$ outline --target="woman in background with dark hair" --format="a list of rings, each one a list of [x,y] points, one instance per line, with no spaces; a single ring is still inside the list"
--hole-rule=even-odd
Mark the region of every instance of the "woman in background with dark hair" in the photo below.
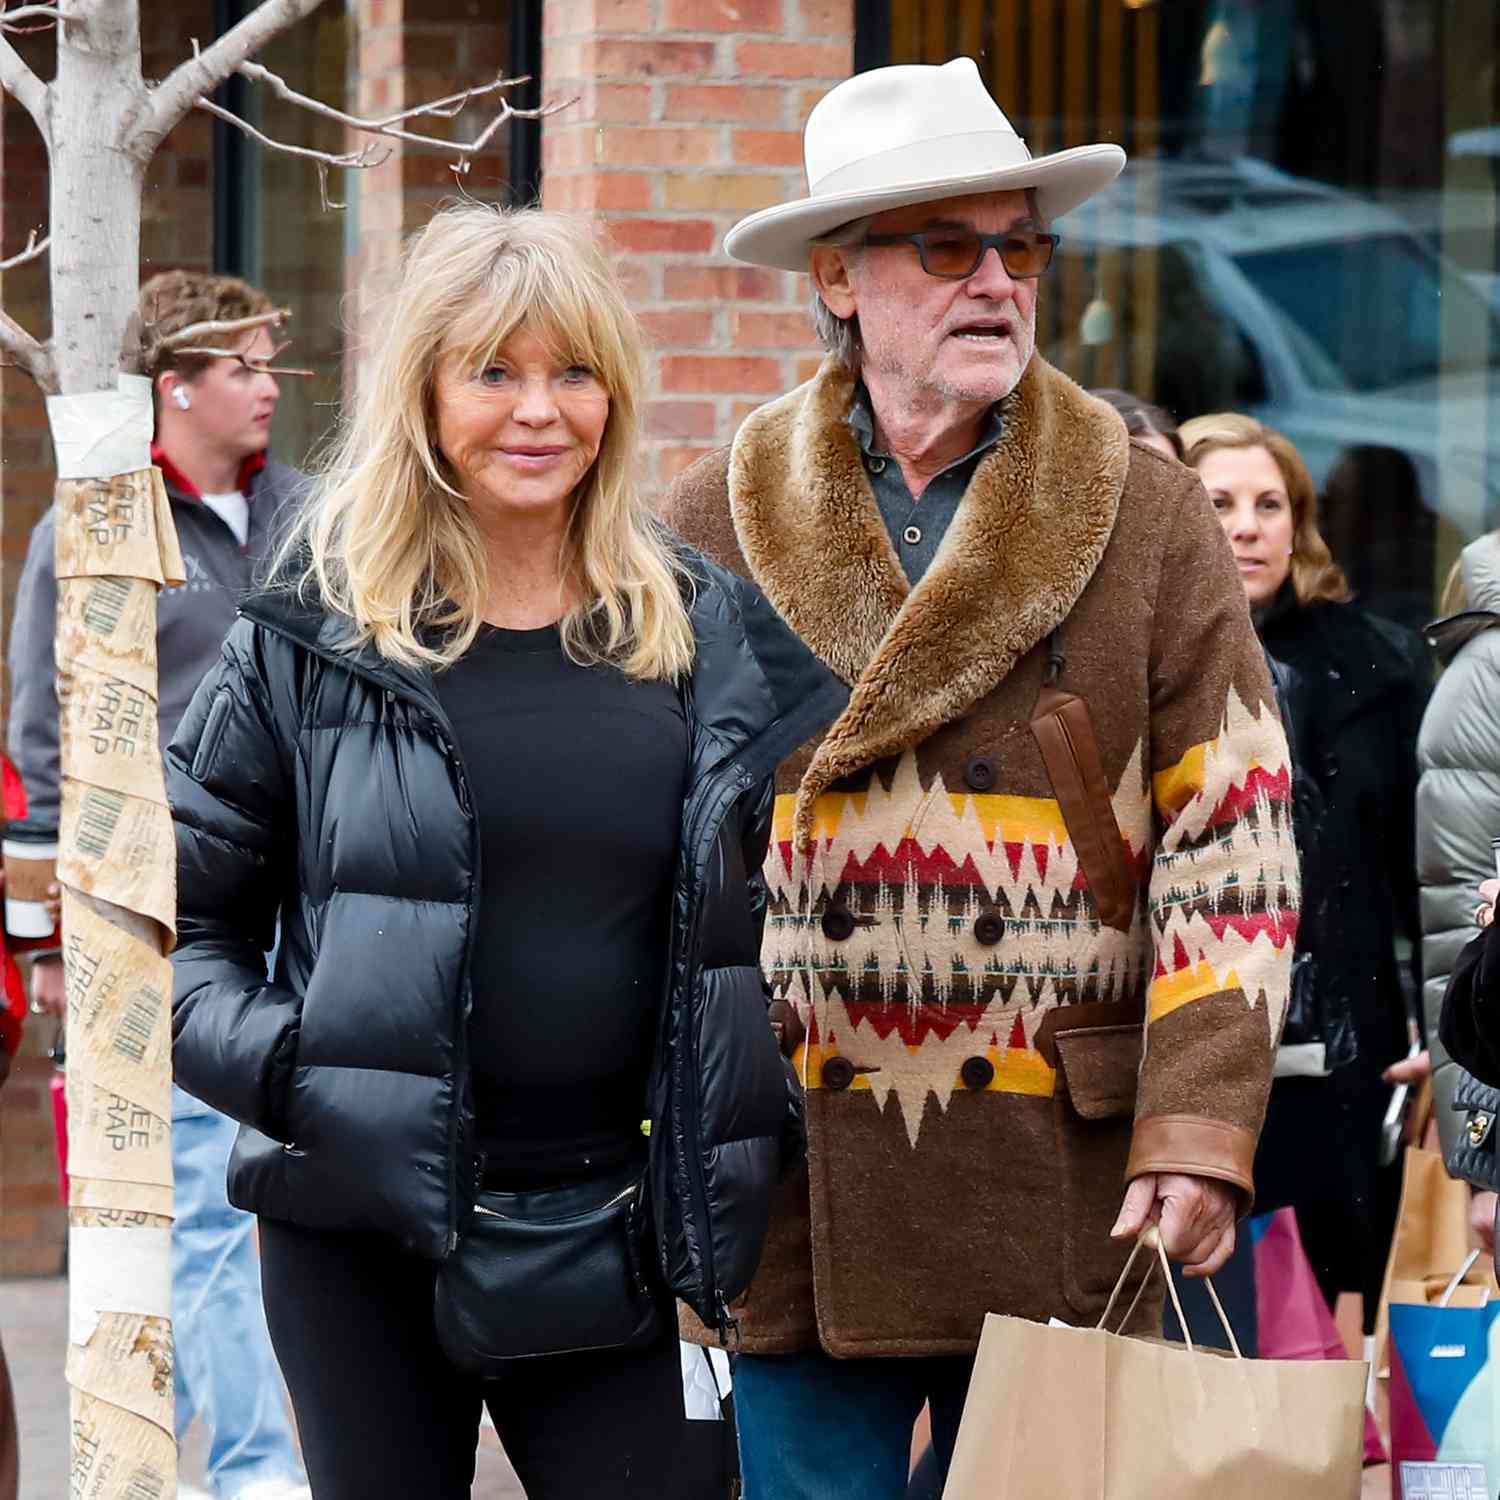
[[[1114,388],[1096,388],[1089,393],[1111,406],[1123,417],[1129,435],[1133,440],[1180,462],[1185,456],[1177,425],[1168,411],[1127,391]]]

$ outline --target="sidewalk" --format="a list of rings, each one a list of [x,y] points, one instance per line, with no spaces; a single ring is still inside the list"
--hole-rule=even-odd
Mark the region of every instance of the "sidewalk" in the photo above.
[[[63,1375],[68,1291],[64,1278],[0,1280],[0,1331],[16,1394],[20,1435],[21,1472],[19,1500],[57,1500],[68,1493],[69,1436],[68,1391]],[[481,1436],[472,1500],[524,1500],[524,1495],[490,1428],[484,1427]],[[187,1434],[178,1477],[202,1485],[207,1446],[202,1429],[196,1426]]]

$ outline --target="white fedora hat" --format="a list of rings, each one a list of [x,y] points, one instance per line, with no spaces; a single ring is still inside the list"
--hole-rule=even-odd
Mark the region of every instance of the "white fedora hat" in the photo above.
[[[974,60],[964,57],[939,65],[899,65],[864,72],[838,85],[818,102],[805,125],[804,150],[809,196],[751,214],[730,229],[723,245],[728,254],[746,263],[807,272],[810,243],[852,220],[902,206],[962,195],[1030,188],[1036,191],[1039,209],[1047,220],[1054,220],[1114,180],[1126,162],[1124,150],[1112,144],[1086,145],[1035,158],[986,90]]]

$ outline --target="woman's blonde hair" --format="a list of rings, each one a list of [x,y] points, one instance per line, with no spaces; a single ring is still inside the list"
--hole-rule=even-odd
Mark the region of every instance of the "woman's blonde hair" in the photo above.
[[[369,642],[388,660],[440,669],[460,657],[478,634],[486,591],[486,555],[471,511],[437,442],[434,406],[436,370],[450,356],[462,371],[483,371],[522,327],[545,343],[556,359],[589,368],[609,395],[609,413],[598,456],[575,495],[560,558],[561,577],[579,602],[559,622],[563,648],[578,663],[612,662],[634,679],[675,678],[690,669],[694,648],[681,568],[635,483],[643,366],[641,333],[603,250],[583,221],[550,212],[470,203],[441,210],[409,242],[352,418],[338,434],[308,506],[279,554],[278,574],[351,622],[350,646]]]
[[[1282,433],[1244,414],[1225,412],[1193,418],[1179,428],[1186,464],[1196,469],[1207,455],[1220,449],[1266,448],[1280,470],[1292,510],[1294,526],[1290,576],[1298,602],[1304,605],[1316,602],[1346,602],[1352,597],[1348,582],[1317,526],[1317,494],[1307,467],[1295,446]]]

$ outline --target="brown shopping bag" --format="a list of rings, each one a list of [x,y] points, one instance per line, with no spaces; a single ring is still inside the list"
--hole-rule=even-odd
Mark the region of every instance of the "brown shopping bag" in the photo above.
[[[1449,1176],[1440,1153],[1410,1146],[1405,1152],[1401,1200],[1386,1269],[1376,1327],[1375,1368],[1382,1377],[1388,1375],[1388,1310],[1391,1303],[1436,1303],[1459,1267],[1467,1262],[1472,1240],[1469,1224],[1470,1188]],[[1480,1306],[1487,1288],[1491,1297],[1498,1292],[1490,1259],[1481,1257],[1466,1273],[1451,1300],[1454,1306]]]
[[[1104,1330],[1130,1267],[1129,1263],[1098,1327],[1083,1330],[990,1314],[986,1319],[943,1500],[1310,1500],[1357,1500],[1361,1486],[1366,1368],[1362,1362],[1249,1360],[1165,1342],[1123,1337]],[[1130,1261],[1148,1244],[1154,1246],[1182,1326],[1186,1328],[1161,1242],[1152,1227],[1138,1240]]]

